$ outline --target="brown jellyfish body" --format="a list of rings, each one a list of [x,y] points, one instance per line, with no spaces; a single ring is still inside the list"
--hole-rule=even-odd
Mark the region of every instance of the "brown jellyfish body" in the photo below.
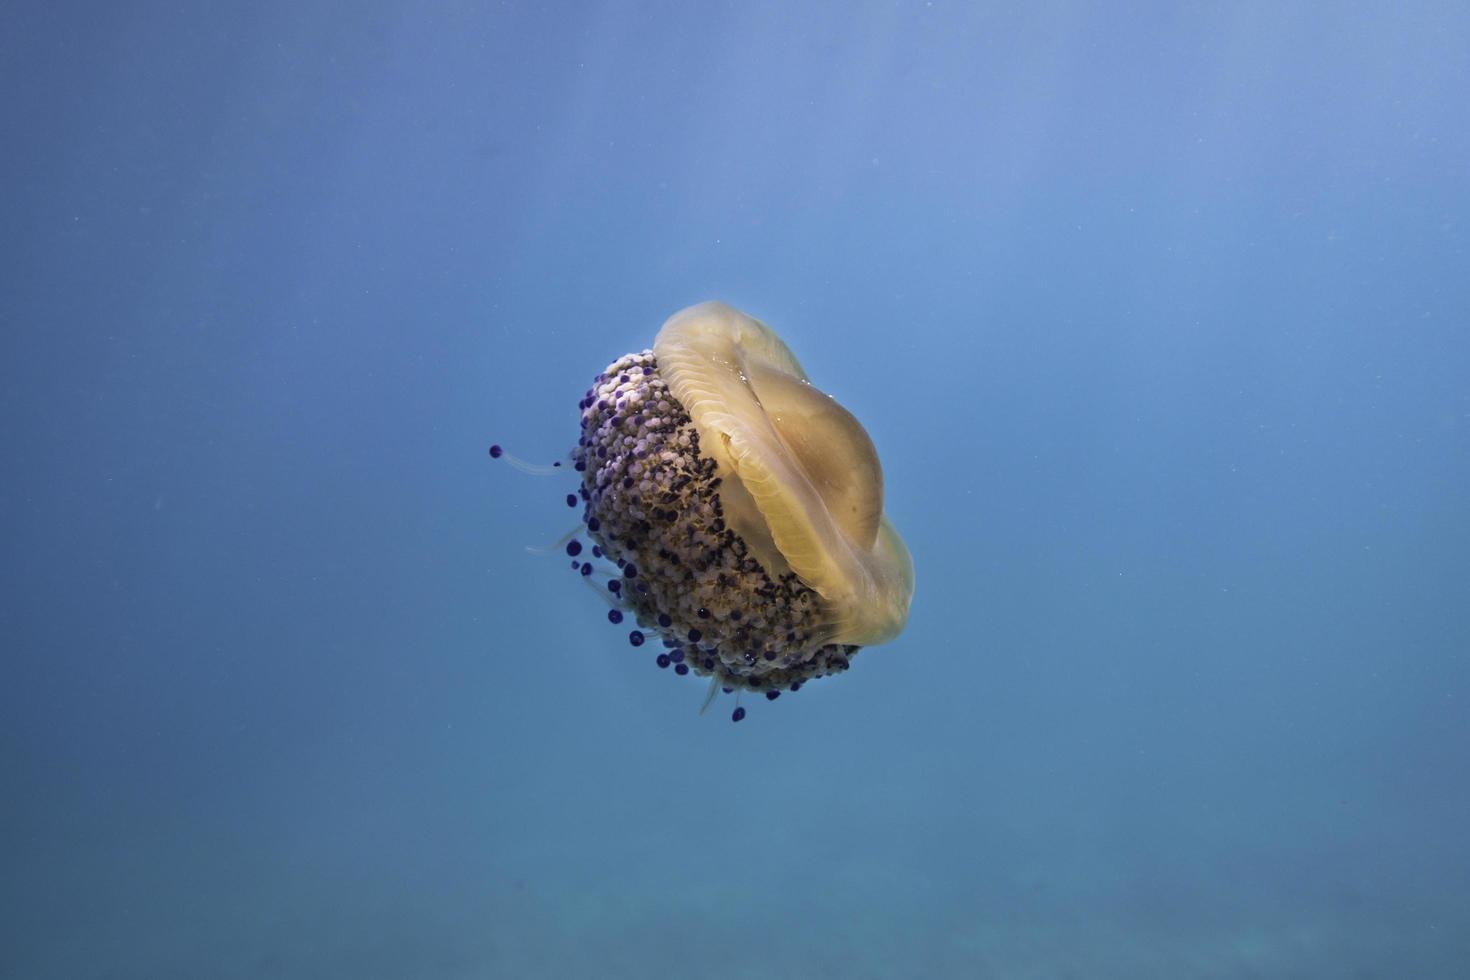
[[[608,618],[617,624],[630,614],[640,626],[628,635],[634,647],[654,636],[662,642],[657,665],[713,677],[712,688],[760,690],[769,700],[816,677],[846,670],[858,649],[895,638],[905,625],[914,585],[909,551],[883,513],[883,473],[873,442],[852,414],[811,384],[798,361],[770,327],[722,303],[708,302],[680,311],[666,321],[651,349],[621,357],[600,374],[581,402],[581,437],[572,459],[582,478],[583,522],[609,577],[598,580],[591,560],[572,563],[615,604]],[[567,553],[581,554],[575,541]]]

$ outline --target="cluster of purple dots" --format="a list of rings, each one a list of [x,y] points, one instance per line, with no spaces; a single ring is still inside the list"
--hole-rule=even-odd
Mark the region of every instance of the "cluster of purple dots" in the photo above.
[[[691,673],[685,650],[673,640],[664,639],[666,650],[656,655],[655,662],[659,669],[673,668],[675,675],[684,676]],[[595,569],[590,561],[579,560],[585,546],[575,538],[566,543],[565,552],[572,560],[571,565],[582,577],[590,577]],[[622,578],[630,580],[638,578],[638,569],[634,564],[619,559]],[[566,506],[575,509],[580,500],[590,499],[585,486],[578,494],[568,493],[565,497]],[[627,636],[632,647],[641,647],[648,639],[640,629],[632,629]],[[622,598],[623,582],[615,577],[607,582],[607,590],[616,598]],[[619,607],[608,611],[608,621],[616,626],[624,621],[624,613]],[[698,644],[704,634],[697,628],[690,628],[686,634],[689,645]],[[667,630],[673,626],[672,618],[666,613],[659,613],[657,619],[660,629]],[[597,517],[589,515],[585,518],[588,530],[595,533],[599,530],[600,524]],[[489,447],[490,458],[499,459],[506,455],[502,446],[496,444]],[[733,723],[743,720],[747,713],[744,707],[737,705],[731,715]],[[604,558],[601,548],[595,544],[590,547],[592,558]],[[772,689],[765,692],[766,698],[773,701],[779,696],[780,691]],[[645,367],[642,372],[645,376],[654,374],[652,367]],[[585,463],[578,460],[575,469],[585,471]],[[713,660],[704,661],[705,670],[713,667]],[[700,617],[708,618],[707,610],[699,609]],[[767,652],[766,659],[774,659],[774,652]],[[800,681],[791,685],[793,691],[799,687]],[[739,614],[737,610],[731,617],[738,621]],[[731,688],[725,687],[725,693],[731,693]],[[559,467],[560,461],[552,466]]]
[[[690,673],[684,648],[672,645],[666,652],[659,653],[654,660],[659,669],[673,668],[675,675],[685,676]],[[632,629],[628,635],[629,644],[634,647],[642,647],[648,638],[640,629]],[[620,608],[612,608],[606,613],[609,624],[620,625],[625,621],[625,614]],[[573,539],[567,543],[565,549],[568,556],[576,558],[583,552],[583,545],[579,540]],[[622,581],[613,578],[606,584],[609,591],[615,598],[622,595]],[[591,563],[574,561],[573,565],[584,577],[592,573]],[[660,613],[657,618],[659,626],[666,629],[672,626],[672,619],[667,613]],[[625,577],[634,579],[637,575],[636,567],[631,563],[625,563],[622,572]],[[701,631],[694,627],[687,632],[688,642],[697,643],[702,637]],[[746,712],[743,707],[736,707],[731,719],[738,722],[745,717]],[[775,700],[780,691],[770,690],[765,693],[768,700]],[[594,556],[601,557],[601,549],[594,544],[592,551]]]

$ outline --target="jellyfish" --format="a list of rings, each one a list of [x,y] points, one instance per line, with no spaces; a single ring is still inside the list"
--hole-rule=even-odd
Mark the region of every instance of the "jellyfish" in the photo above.
[[[627,641],[635,648],[656,641],[658,668],[710,678],[706,707],[718,692],[737,693],[733,721],[746,716],[737,694],[753,691],[772,701],[814,679],[846,671],[861,648],[893,640],[906,624],[915,581],[909,551],[884,513],[883,473],[875,446],[855,416],[812,384],[792,352],[769,326],[721,302],[708,302],[683,309],[666,320],[650,349],[621,356],[596,377],[579,404],[581,433],[570,459],[582,485],[566,502],[581,509],[581,525],[563,544],[575,570],[611,604],[607,617],[615,626],[633,620]],[[495,445],[490,455],[517,461]],[[590,556],[578,537],[586,533]]]

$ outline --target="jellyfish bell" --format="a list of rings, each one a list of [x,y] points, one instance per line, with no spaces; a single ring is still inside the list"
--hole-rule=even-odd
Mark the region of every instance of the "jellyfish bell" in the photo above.
[[[913,589],[912,566],[906,547],[883,513],[883,474],[875,446],[857,419],[830,396],[813,386],[795,356],[767,325],[721,302],[708,302],[684,309],[665,322],[652,348],[670,392],[686,409],[707,453],[729,477],[721,493],[728,522],[768,574],[790,572],[821,597],[821,624],[815,633],[826,642],[862,646],[878,644],[898,636],[906,621]]]
[[[665,322],[650,350],[624,355],[599,374],[581,402],[581,435],[571,460],[582,479],[583,524],[601,566],[574,559],[573,565],[585,579],[604,572],[599,588],[615,607],[614,624],[630,613],[641,627],[628,635],[634,647],[655,636],[664,648],[654,660],[660,668],[711,677],[711,691],[757,690],[772,700],[814,678],[846,670],[858,649],[895,638],[906,622],[913,589],[913,569],[907,549],[883,512],[883,474],[875,447],[856,417],[812,384],[792,352],[767,325],[723,303],[708,302],[679,311]],[[582,546],[573,539],[566,552],[578,559]]]

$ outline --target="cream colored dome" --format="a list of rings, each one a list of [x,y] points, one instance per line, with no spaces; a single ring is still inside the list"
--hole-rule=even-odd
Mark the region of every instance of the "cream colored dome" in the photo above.
[[[652,349],[670,393],[683,405],[699,435],[701,451],[717,463],[726,520],[772,577],[790,571],[821,597],[820,629],[825,642],[866,646],[892,640],[905,626],[913,590],[913,569],[908,550],[883,513],[883,473],[876,449],[858,420],[831,397],[812,385],[794,355],[767,325],[721,302],[709,302],[683,309],[665,321]]]

